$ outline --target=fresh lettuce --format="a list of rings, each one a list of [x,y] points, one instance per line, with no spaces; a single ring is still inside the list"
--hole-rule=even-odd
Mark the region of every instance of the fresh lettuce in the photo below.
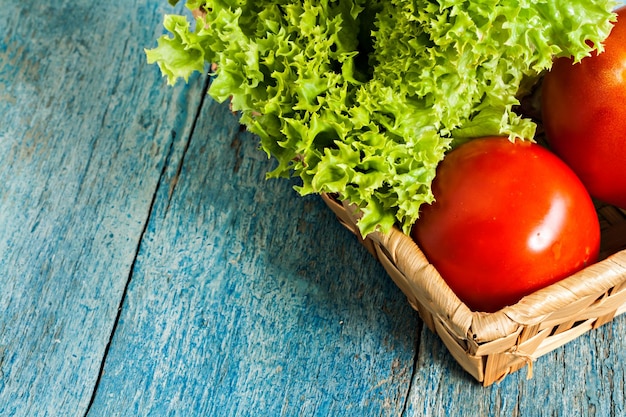
[[[396,223],[407,233],[418,217],[421,204],[433,202],[431,187],[437,165],[454,144],[477,137],[496,134],[533,141],[536,125],[513,111],[519,103],[520,88],[549,68],[555,56],[574,56],[578,61],[601,47],[615,20],[613,0],[201,0],[188,0],[185,7],[196,11],[194,20],[181,15],[165,15],[164,25],[169,34],[161,37],[156,48],[146,51],[149,63],[157,62],[170,85],[213,63],[217,67],[208,93],[218,101],[231,100],[233,110],[240,112],[242,123],[259,138],[262,149],[279,163],[268,177],[298,176],[302,182],[297,188],[301,194],[334,193],[356,205],[362,214],[358,227],[364,236],[375,230],[386,231]]]

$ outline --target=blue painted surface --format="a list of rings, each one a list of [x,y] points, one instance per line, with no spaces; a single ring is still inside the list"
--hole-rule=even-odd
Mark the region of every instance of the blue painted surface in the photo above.
[[[165,1],[58,1],[51,3],[0,0],[0,161],[0,383],[0,416],[274,416],[325,415],[341,416],[624,415],[625,318],[620,318],[537,360],[531,381],[521,371],[486,389],[476,384],[453,360],[439,340],[426,329],[382,269],[337,222],[317,197],[298,198],[288,180],[264,180],[271,163],[257,148],[256,138],[240,130],[235,116],[205,95],[208,79],[196,75],[188,84],[167,88],[156,67],[146,65],[142,49],[153,44],[168,6]]]

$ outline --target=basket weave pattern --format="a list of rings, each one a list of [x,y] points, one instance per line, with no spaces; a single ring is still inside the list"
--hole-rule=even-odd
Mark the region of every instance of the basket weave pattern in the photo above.
[[[517,303],[494,313],[473,312],[455,295],[411,238],[395,228],[388,233],[375,232],[362,239],[356,225],[357,213],[353,206],[337,201],[332,195],[322,195],[323,199],[344,226],[349,229],[383,266],[428,327],[440,337],[452,355],[466,371],[485,386],[489,385],[524,367],[528,367],[528,376],[532,377],[532,365],[534,360],[588,331],[608,322],[626,310],[626,211],[611,206],[598,204],[596,208],[600,219],[602,234],[600,261],[565,279],[528,295]]]

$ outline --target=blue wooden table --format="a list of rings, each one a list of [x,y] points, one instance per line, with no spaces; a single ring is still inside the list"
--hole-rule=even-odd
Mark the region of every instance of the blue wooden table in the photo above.
[[[206,95],[209,78],[195,75],[187,85],[167,86],[157,67],[146,64],[144,48],[154,47],[163,14],[172,11],[164,0],[52,1],[0,0],[0,327],[0,416],[598,416],[623,416],[625,411],[626,318],[622,317],[537,360],[530,381],[523,370],[485,389],[459,367],[440,341],[423,324],[385,272],[338,222],[318,197],[300,198],[289,180],[264,180],[274,163],[258,150],[256,138],[240,129],[237,118]]]

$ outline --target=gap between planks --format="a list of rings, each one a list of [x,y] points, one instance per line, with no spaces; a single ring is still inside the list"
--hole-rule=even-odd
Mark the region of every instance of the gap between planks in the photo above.
[[[417,369],[419,364],[419,354],[423,331],[427,330],[425,329],[424,323],[420,317],[417,322],[416,334],[415,338],[414,349],[413,364],[411,374],[409,380],[409,384],[406,391],[404,401],[400,415],[402,417],[407,416],[407,412],[410,402],[411,392],[414,386],[414,379],[417,373]]]
[[[115,319],[101,361],[97,378],[92,391],[91,397],[83,416],[87,417],[90,413],[94,404],[103,375],[109,351],[119,323],[121,315],[127,296],[128,289],[134,273],[139,254],[146,232],[154,213],[155,206],[159,192],[165,186],[166,174],[167,170],[171,165],[171,160],[174,152],[177,135],[173,134],[165,160],[159,176],[159,178],[150,203],[147,218],[146,218],[135,249],[133,259],[131,266],[118,307]],[[207,76],[203,84],[200,101],[193,118],[193,121],[184,145],[183,151],[176,169],[176,173],[168,185],[167,203],[165,212],[169,211],[172,196],[176,187],[194,132],[203,107],[205,102],[211,78]]]

